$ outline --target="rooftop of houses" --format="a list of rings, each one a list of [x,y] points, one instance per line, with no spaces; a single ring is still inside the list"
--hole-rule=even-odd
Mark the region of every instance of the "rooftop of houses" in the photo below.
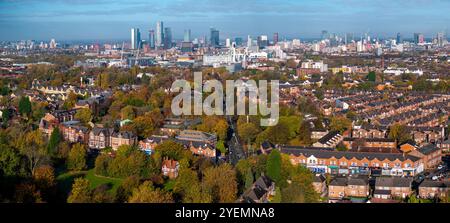
[[[396,148],[387,147],[389,148],[383,147],[363,147],[363,146],[361,147],[353,148],[348,151],[355,152],[359,152],[376,153],[401,153],[401,151]]]
[[[428,155],[435,152],[439,150],[439,149],[436,145],[432,144],[428,144],[428,145],[422,147],[418,149],[419,152],[425,155]]]
[[[395,142],[395,140],[394,139],[386,138],[355,138],[348,137],[344,138],[344,141],[351,141],[360,140],[362,139],[366,142]]]
[[[135,136],[132,132],[124,131],[120,131],[118,132],[114,132],[110,135],[113,137],[117,138],[130,139],[135,137]]]
[[[262,198],[268,193],[274,182],[268,177],[264,175],[262,175],[253,183],[252,187],[246,190],[243,194],[241,198],[241,201],[245,203],[254,203]]]
[[[329,185],[332,186],[347,186],[348,180],[346,177],[336,177],[338,178],[334,178],[333,181],[332,179]]]
[[[450,180],[444,181],[437,181],[429,180],[425,180],[418,186],[421,187],[428,187],[445,188],[449,188],[450,186]]]
[[[317,141],[320,142],[321,144],[325,144],[336,137],[340,137],[340,136],[339,132],[335,131],[332,131],[328,133],[320,139]]]
[[[106,137],[107,136],[111,135],[114,131],[114,129],[112,128],[105,128],[97,127],[98,126],[94,127],[91,131],[92,134],[96,136],[97,136],[103,133]]]
[[[210,141],[214,141],[217,139],[216,135],[200,131],[192,130],[183,130],[175,137],[180,140],[195,141],[201,141],[205,142]]]
[[[325,181],[326,179],[324,175],[322,174],[315,174],[313,180],[313,182],[316,182],[321,183]]]
[[[170,169],[174,169],[178,168],[178,163],[179,165],[178,161],[169,159],[164,159],[162,163],[162,167],[165,168]]]
[[[348,180],[347,184],[350,185],[352,185],[365,186],[369,184],[369,180],[367,176],[357,176],[353,177],[349,177]]]
[[[323,158],[328,159],[333,157],[337,159],[344,157],[348,159],[355,158],[361,160],[365,158],[371,160],[375,159],[382,160],[386,159],[391,161],[398,160],[402,161],[409,160],[415,162],[421,159],[415,156],[399,154],[400,153],[391,154],[393,153],[373,153],[361,152],[341,151],[337,151],[326,149],[308,149],[297,147],[289,146],[291,147],[281,147],[280,149],[281,153],[290,154],[297,156],[303,155],[307,157],[313,156],[319,158]]]
[[[412,181],[413,183],[413,178],[409,177],[377,177],[375,183],[375,187],[411,187]]]

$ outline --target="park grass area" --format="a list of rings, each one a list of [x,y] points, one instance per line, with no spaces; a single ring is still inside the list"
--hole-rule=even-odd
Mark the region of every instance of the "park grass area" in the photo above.
[[[72,186],[73,183],[75,179],[80,177],[84,177],[86,173],[86,171],[78,171],[76,172],[66,172],[62,173],[56,177],[58,194],[62,195],[60,196],[62,197],[58,198],[65,202],[71,190]]]
[[[97,175],[94,173],[94,169],[92,169],[86,172],[85,178],[88,179],[91,185],[92,190],[93,189],[101,185],[106,184],[110,186],[110,190],[109,190],[114,196],[117,189],[122,183],[123,179],[119,178],[114,178],[101,176]]]
[[[111,187],[108,191],[114,195],[115,195],[117,189],[122,183],[123,179],[118,178],[114,178],[99,176],[94,173],[94,169],[86,171],[76,171],[66,172],[59,175],[56,179],[58,183],[58,190],[63,194],[68,195],[70,193],[71,189],[73,183],[76,178],[83,177],[89,180],[92,189],[104,184],[106,184]],[[67,200],[67,197],[63,198]]]

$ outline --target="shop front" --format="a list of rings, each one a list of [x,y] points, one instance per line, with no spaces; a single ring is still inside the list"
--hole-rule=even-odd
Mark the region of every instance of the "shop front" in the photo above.
[[[391,171],[388,169],[382,169],[381,174],[383,176],[390,176],[391,175]]]
[[[394,168],[389,172],[391,172],[390,175],[395,176],[402,176],[403,174],[403,170],[399,168]]]
[[[348,175],[350,173],[349,169],[345,168],[340,168],[338,172],[339,175]]]
[[[316,173],[326,173],[327,167],[328,166],[307,166],[307,167],[311,172]]]
[[[337,166],[328,166],[328,170],[330,174],[334,175],[338,174],[339,170],[339,167]]]

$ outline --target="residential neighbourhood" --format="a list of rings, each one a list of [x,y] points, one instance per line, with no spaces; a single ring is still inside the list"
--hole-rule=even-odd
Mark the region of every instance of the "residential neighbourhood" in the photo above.
[[[359,1],[250,1],[188,1],[146,2],[64,1],[40,3],[33,1],[0,1],[3,16],[0,39],[0,203],[232,203],[236,204],[261,203],[356,203],[368,206],[372,203],[450,203],[450,46],[447,32],[449,3],[445,1]],[[424,13],[431,8],[440,13]]]

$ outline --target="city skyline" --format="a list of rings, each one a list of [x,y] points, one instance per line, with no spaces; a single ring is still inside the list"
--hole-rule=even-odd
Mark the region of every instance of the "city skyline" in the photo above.
[[[450,2],[435,0],[428,1],[418,0],[407,1],[403,0],[392,0],[363,1],[347,0],[293,1],[289,0],[273,1],[267,0],[257,1],[253,0],[245,1],[213,1],[173,0],[164,2],[132,0],[133,1],[76,0],[39,1],[29,0],[22,1],[0,0],[0,24],[1,40],[37,39],[41,40],[54,38],[60,40],[101,40],[128,39],[130,28],[135,27],[144,30],[156,29],[156,21],[163,21],[172,29],[172,39],[183,39],[184,29],[190,29],[192,38],[209,35],[209,28],[214,27],[220,31],[220,39],[236,37],[255,36],[265,34],[270,36],[275,32],[279,33],[280,38],[318,38],[322,30],[326,30],[330,33],[343,34],[349,32],[360,34],[368,32],[377,37],[395,37],[398,32],[406,39],[412,38],[414,33],[422,33],[429,38],[446,29],[450,18],[446,10],[450,6]],[[389,7],[384,6],[389,3]],[[147,39],[145,34],[143,39]]]

